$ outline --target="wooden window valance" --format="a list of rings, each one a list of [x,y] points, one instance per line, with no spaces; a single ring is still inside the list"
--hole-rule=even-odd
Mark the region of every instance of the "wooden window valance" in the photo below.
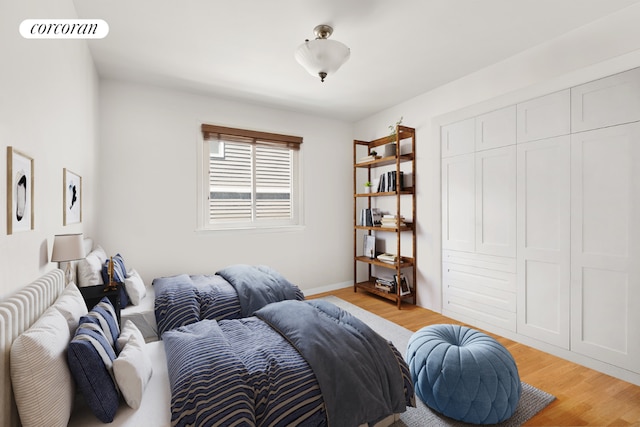
[[[266,145],[272,145],[285,146],[291,149],[298,150],[303,141],[302,137],[278,134],[219,126],[206,124],[202,124],[201,129],[205,140],[216,139],[238,142],[251,143],[258,143]]]

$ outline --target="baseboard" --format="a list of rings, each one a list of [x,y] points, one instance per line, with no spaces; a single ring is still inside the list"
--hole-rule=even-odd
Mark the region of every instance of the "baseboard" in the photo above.
[[[335,290],[351,287],[353,286],[353,281],[339,283],[318,287],[307,289],[302,289],[303,293],[307,296],[328,292]]]

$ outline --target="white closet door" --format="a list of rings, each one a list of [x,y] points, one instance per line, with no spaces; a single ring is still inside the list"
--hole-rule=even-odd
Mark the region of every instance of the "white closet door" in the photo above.
[[[475,148],[477,151],[501,147],[511,145],[516,143],[516,106],[512,105],[477,117],[475,121],[476,129]]]
[[[626,123],[640,120],[640,67],[632,70],[621,73],[584,84],[571,89],[572,117],[572,133]]]
[[[474,153],[469,154],[442,159],[442,244],[443,248],[464,251],[475,251],[475,160]]]
[[[571,346],[573,351],[640,373],[640,164],[640,122],[571,135],[571,150],[571,209],[572,213],[571,296]]]
[[[517,299],[518,303],[517,318],[517,332],[567,349],[569,345],[570,265],[570,135],[560,137],[521,144],[517,147],[517,213],[518,221],[517,242]]]
[[[441,157],[447,157],[475,152],[475,118],[468,119],[441,127]]]
[[[510,331],[516,331],[516,262],[514,258],[498,257],[473,253],[444,250],[443,255],[443,314],[451,316],[457,314],[491,324]]]
[[[512,257],[516,257],[516,145],[477,152],[476,157],[476,251],[483,254]]]
[[[518,143],[543,139],[570,134],[570,90],[568,89],[543,96],[517,105],[517,139]]]

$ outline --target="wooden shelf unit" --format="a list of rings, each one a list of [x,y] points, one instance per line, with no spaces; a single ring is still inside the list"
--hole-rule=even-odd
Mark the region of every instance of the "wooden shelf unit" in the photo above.
[[[354,207],[353,217],[354,243],[354,293],[359,289],[395,302],[400,310],[403,301],[409,300],[416,305],[417,274],[416,259],[417,254],[416,235],[416,169],[415,150],[416,146],[415,129],[398,124],[395,134],[371,141],[354,140],[353,151],[354,165],[353,169]],[[383,198],[395,198],[395,209],[390,213],[401,217],[401,198],[410,198],[411,212],[411,221],[399,227],[361,225],[358,223],[361,201],[366,198],[366,207],[371,209],[373,203]],[[400,175],[402,164],[408,165],[408,170],[412,175],[412,185],[401,188],[398,181],[396,191],[374,192],[359,192],[363,185],[362,178],[358,179],[358,170],[366,170],[368,182],[372,182],[372,173],[376,173],[378,168],[395,166],[396,177]],[[375,258],[359,255],[363,252],[362,243],[364,235],[375,235],[380,232],[389,242],[395,239],[395,253],[398,259],[395,263],[382,262]],[[409,281],[411,293],[402,296],[400,286],[396,286],[396,293],[389,293],[375,287],[377,277],[372,274],[374,266],[377,273],[379,269],[391,269],[398,278],[402,273]],[[374,160],[357,162],[364,155],[368,155],[377,148],[395,142],[395,155],[382,157]],[[403,238],[411,239],[412,256],[402,255],[401,244]],[[367,276],[364,281],[358,278],[358,264],[367,264]]]

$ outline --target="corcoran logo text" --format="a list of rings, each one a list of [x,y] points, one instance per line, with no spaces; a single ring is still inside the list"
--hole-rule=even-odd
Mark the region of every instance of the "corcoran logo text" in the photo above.
[[[20,33],[24,38],[33,39],[100,39],[106,37],[109,31],[109,25],[104,20],[98,19],[25,19],[20,25]]]

